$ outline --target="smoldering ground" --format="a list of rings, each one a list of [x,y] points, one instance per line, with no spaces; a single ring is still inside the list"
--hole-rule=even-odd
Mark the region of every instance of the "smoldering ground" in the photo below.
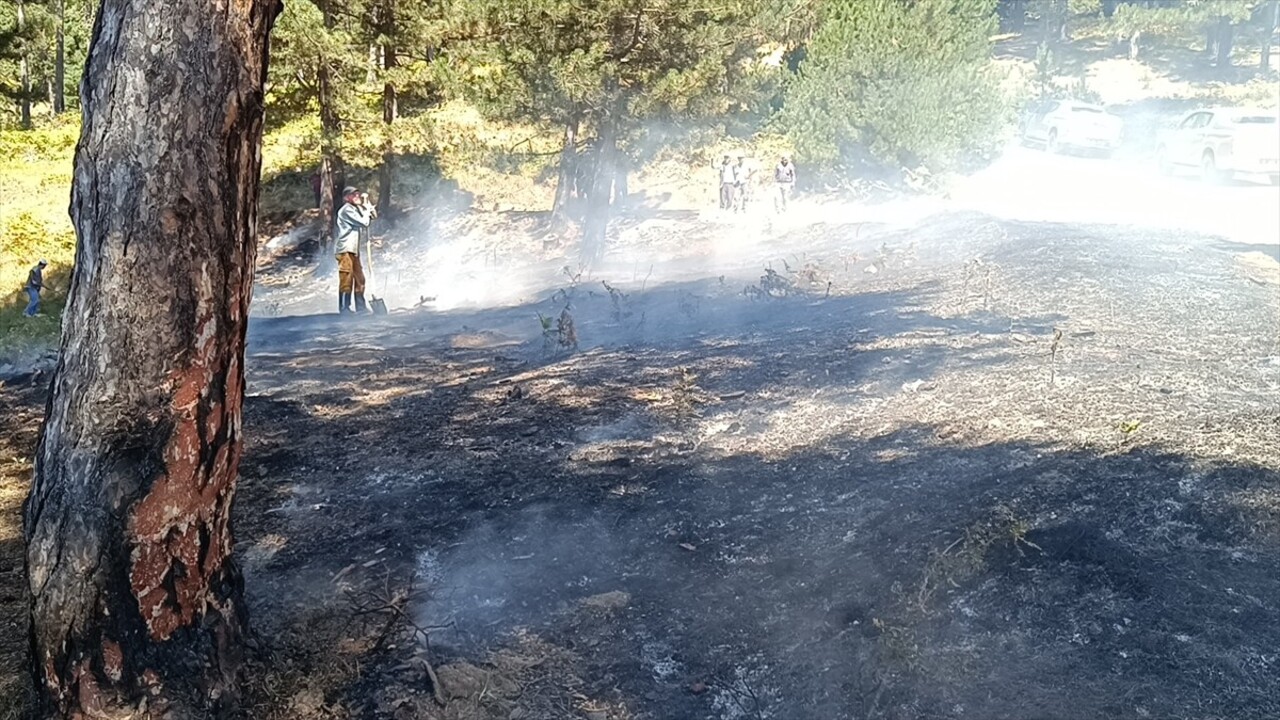
[[[430,629],[429,656],[437,666],[466,660],[502,678],[514,652],[539,690],[466,695],[481,717],[557,717],[603,706],[604,717],[1221,717],[1274,714],[1275,545],[1276,427],[1280,374],[1275,332],[1279,278],[1256,234],[1211,235],[1140,223],[1142,207],[1085,206],[1095,219],[1051,218],[1064,187],[1083,199],[1104,191],[1069,181],[1112,165],[1021,148],[941,200],[801,207],[782,221],[694,212],[619,219],[617,254],[587,276],[558,256],[506,267],[544,272],[507,297],[353,323],[323,318],[258,318],[251,333],[247,468],[240,523],[245,537],[288,539],[250,575],[259,611],[270,616],[288,584],[308,576],[359,596],[413,584],[412,621]],[[423,676],[403,669],[421,649],[422,637],[408,631],[377,644],[334,645],[362,670],[342,699],[364,715],[390,714],[385,698],[430,693]],[[1242,200],[1178,179],[1145,200],[1151,215],[1169,196],[1209,214]],[[573,317],[577,350],[538,317]],[[300,487],[307,488],[291,512],[257,514]],[[448,709],[414,704],[421,717],[447,717]]]

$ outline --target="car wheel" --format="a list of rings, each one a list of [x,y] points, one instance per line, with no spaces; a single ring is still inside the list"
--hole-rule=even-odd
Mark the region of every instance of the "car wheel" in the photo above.
[[[1171,176],[1173,173],[1173,165],[1167,147],[1162,145],[1157,149],[1156,161],[1158,172],[1164,176]]]
[[[1212,151],[1206,150],[1202,156],[1201,167],[1201,177],[1204,182],[1214,184],[1221,182],[1221,174],[1216,165],[1216,159]]]
[[[1049,130],[1046,142],[1046,150],[1050,153],[1057,154],[1060,150],[1058,139],[1058,134],[1056,128]]]

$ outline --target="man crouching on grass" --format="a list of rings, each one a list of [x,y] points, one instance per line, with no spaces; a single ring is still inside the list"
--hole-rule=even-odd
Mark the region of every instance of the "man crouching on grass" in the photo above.
[[[376,215],[375,209],[367,203],[367,195],[360,193],[355,187],[346,187],[343,192],[344,203],[336,215],[334,233],[339,275],[339,314],[352,313],[351,302],[354,295],[356,313],[363,314],[367,312],[366,302],[364,297],[365,279],[360,259],[360,246],[361,236]]]

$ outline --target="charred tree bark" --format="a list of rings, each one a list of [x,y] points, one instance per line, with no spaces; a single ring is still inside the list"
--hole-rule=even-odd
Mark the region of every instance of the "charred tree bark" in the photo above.
[[[578,136],[580,128],[580,116],[575,113],[566,124],[552,211],[553,216],[561,220],[566,219],[567,210],[575,183]]]
[[[388,79],[384,82],[383,93],[383,112],[384,134],[382,153],[382,161],[379,171],[379,187],[377,210],[380,217],[386,218],[390,217],[394,176],[394,145],[392,133],[392,127],[398,116],[398,100],[394,83]],[[398,66],[397,49],[394,43],[396,29],[394,0],[383,0],[380,16],[380,31],[385,43],[382,49],[382,67],[385,72]]]
[[[342,128],[337,108],[333,73],[329,58],[320,56],[318,71],[318,97],[322,128],[321,151],[321,239],[320,244],[325,258],[332,258],[334,249],[332,228],[335,214],[341,201],[340,194],[345,173],[340,152]],[[331,30],[337,25],[331,6],[332,0],[321,0],[321,10],[325,27]]]
[[[56,0],[56,33],[54,70],[52,108],[54,114],[60,114],[65,111],[65,9],[64,0]]]
[[[268,34],[280,8],[278,0],[233,0],[219,5],[196,0],[102,0],[82,83],[82,131],[74,166],[71,211],[78,243],[57,368],[24,514],[34,676],[45,717],[211,717],[237,699],[245,618],[241,576],[232,558],[231,508],[242,445],[243,354],[255,250]]]

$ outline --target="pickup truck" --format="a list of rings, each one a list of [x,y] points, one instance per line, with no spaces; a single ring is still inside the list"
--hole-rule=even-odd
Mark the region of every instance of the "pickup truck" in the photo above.
[[[1183,116],[1176,126],[1158,134],[1157,164],[1162,173],[1168,175],[1180,168],[1198,168],[1203,181],[1214,183],[1240,177],[1269,180],[1273,184],[1280,184],[1280,111],[1253,108],[1207,108],[1190,112]]]

